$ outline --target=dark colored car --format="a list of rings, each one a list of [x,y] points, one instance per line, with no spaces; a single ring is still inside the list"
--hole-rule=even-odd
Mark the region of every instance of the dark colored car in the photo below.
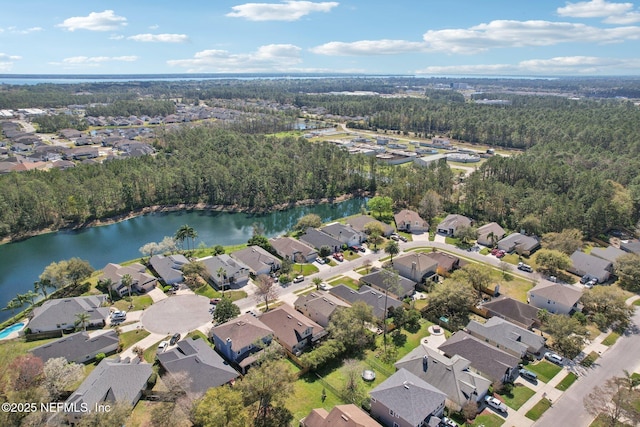
[[[174,345],[175,344],[180,340],[181,336],[179,333],[175,333],[171,338],[169,342],[170,345]]]

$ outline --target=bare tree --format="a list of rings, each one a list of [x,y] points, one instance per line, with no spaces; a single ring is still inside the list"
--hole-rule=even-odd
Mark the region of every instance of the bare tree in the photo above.
[[[257,288],[255,294],[255,298],[260,302],[265,304],[265,311],[269,311],[269,302],[274,301],[278,296],[278,290],[274,283],[273,279],[269,276],[265,274],[261,274],[257,276],[256,286]]]
[[[605,416],[610,426],[615,426],[620,421],[624,419],[637,420],[640,414],[633,404],[638,398],[638,393],[629,387],[629,381],[624,377],[612,377],[605,381],[603,385],[594,387],[593,391],[584,398],[583,402],[587,412],[595,417],[601,415]]]

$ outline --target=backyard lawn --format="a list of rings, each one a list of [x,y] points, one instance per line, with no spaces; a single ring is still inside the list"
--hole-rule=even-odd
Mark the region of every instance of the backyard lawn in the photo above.
[[[535,364],[528,364],[525,368],[537,374],[539,380],[546,383],[561,371],[562,367],[552,363],[545,360],[541,360],[541,361]]]
[[[119,340],[122,346],[123,350],[128,348],[137,342],[141,340],[151,334],[145,330],[134,330],[127,332],[121,333],[119,336]]]
[[[510,394],[500,394],[506,405],[515,410],[517,410],[527,401],[535,394],[535,391],[521,384],[515,384]]]
[[[551,405],[551,401],[547,398],[543,398],[532,408],[525,414],[526,417],[534,421],[538,420],[543,414]]]
[[[292,413],[295,420],[299,420],[307,416],[313,408],[325,408],[328,412],[335,406],[344,403],[333,392],[327,389],[323,385],[314,374],[307,374],[298,379],[294,384],[294,391],[289,397],[286,402],[286,406]],[[324,388],[326,397],[322,402],[322,393]]]

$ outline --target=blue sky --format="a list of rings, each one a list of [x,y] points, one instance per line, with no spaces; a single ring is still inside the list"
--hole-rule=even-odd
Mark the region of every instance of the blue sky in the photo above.
[[[22,0],[3,3],[0,15],[0,74],[17,74],[260,73],[344,72],[349,73],[428,75],[640,75],[640,1],[620,2],[605,0],[569,1],[532,0],[408,0],[264,1],[248,2],[225,0],[146,1],[142,0],[77,1],[73,0]]]

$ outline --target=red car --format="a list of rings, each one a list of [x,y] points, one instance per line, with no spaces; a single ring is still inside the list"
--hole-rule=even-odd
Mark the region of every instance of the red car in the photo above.
[[[505,251],[500,250],[494,255],[498,258],[501,258],[505,256],[506,255]]]
[[[215,305],[219,303],[221,299],[219,298],[213,298],[211,299],[210,300],[210,304]]]
[[[493,248],[490,253],[492,254],[490,255],[496,255],[498,253],[499,249],[495,248]]]
[[[333,258],[340,262],[343,262],[344,258],[343,254],[339,252],[337,252],[333,254]]]

